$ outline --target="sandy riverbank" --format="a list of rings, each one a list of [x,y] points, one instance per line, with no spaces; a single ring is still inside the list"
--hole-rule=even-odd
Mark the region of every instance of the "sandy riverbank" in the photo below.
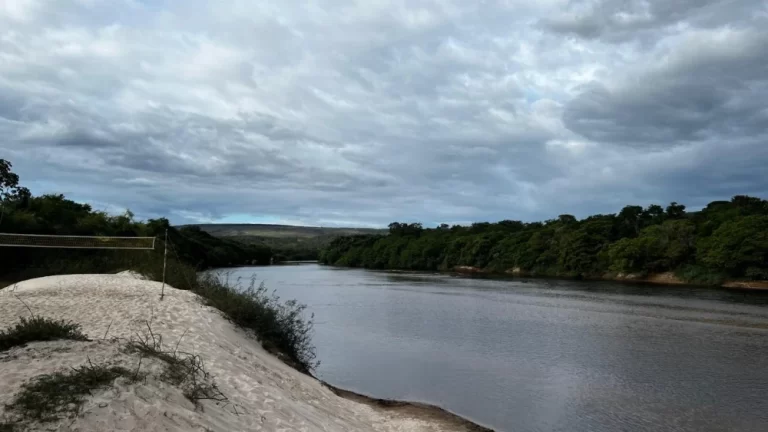
[[[666,285],[685,285],[696,286],[679,278],[672,272],[664,272],[654,274],[644,275],[628,273],[608,274],[602,277],[597,277],[591,280],[599,280]],[[503,273],[493,273],[481,268],[469,266],[458,266],[453,268],[454,273],[465,275],[474,275],[526,277],[538,277],[526,273],[517,268],[507,270]],[[754,290],[768,290],[768,281],[727,281],[720,285],[720,288]],[[549,275],[542,278],[552,278]]]
[[[118,379],[112,387],[89,396],[77,417],[46,424],[44,430],[81,431],[295,431],[459,432],[487,430],[434,407],[377,400],[330,388],[317,380],[291,368],[262,348],[250,335],[234,326],[213,309],[202,305],[196,295],[190,292],[166,287],[164,301],[159,299],[160,284],[130,275],[70,275],[34,279],[0,290],[0,328],[6,328],[30,313],[24,303],[38,316],[69,320],[81,324],[83,332],[92,340],[85,342],[68,341],[36,342],[0,353],[0,420],[12,414],[3,411],[24,383],[40,375],[83,365],[87,363],[118,365],[134,371],[138,366],[150,372],[160,366],[147,359],[139,366],[139,356],[123,350],[125,341],[146,333],[147,323],[151,323],[152,331],[179,350],[199,355],[209,373],[227,399],[226,404],[203,400],[198,408],[185,397],[180,389],[152,376],[135,384]],[[27,424],[25,430],[39,430],[41,425]]]

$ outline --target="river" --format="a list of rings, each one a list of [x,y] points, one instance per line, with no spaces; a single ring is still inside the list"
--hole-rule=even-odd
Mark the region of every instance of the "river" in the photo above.
[[[768,293],[681,287],[633,285],[616,283],[540,280],[495,280],[454,277],[442,274],[385,272],[303,265],[237,268],[229,278],[256,278],[285,299],[298,299],[315,315],[315,343],[321,364],[316,375],[333,385],[372,396],[434,404],[499,431],[520,432],[534,431],[605,432],[628,431],[768,431]]]

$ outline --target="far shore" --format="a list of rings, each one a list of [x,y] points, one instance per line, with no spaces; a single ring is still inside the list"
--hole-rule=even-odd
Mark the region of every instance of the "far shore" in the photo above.
[[[710,286],[686,282],[678,277],[672,272],[659,273],[646,275],[634,274],[611,274],[601,277],[580,279],[587,280],[610,281],[645,284],[662,285],[672,285],[698,287],[711,287],[738,290],[768,291],[768,281],[764,280],[756,281],[741,281],[737,280],[727,281],[718,286]],[[518,277],[567,280],[572,278],[563,277],[543,276],[532,275],[524,272],[519,269],[510,269],[503,273],[495,272],[491,272],[480,268],[469,266],[457,266],[447,273],[463,275],[472,275],[494,277]]]

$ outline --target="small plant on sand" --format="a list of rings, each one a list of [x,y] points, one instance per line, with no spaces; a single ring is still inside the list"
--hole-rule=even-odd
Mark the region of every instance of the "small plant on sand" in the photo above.
[[[22,386],[21,390],[5,408],[9,411],[15,413],[22,422],[51,422],[63,417],[72,417],[78,413],[87,396],[96,390],[110,387],[116,378],[125,377],[132,381],[138,379],[138,374],[125,368],[116,366],[94,365],[89,360],[88,364],[65,372],[56,372],[39,376]]]
[[[201,296],[206,304],[219,310],[236,325],[254,331],[266,349],[284,355],[283,360],[302,372],[309,373],[318,366],[315,349],[311,340],[313,325],[313,315],[307,320],[304,316],[305,307],[294,300],[283,302],[273,293],[271,295],[263,285],[257,285],[254,278],[250,280],[250,285],[246,288],[231,285],[220,274],[206,273],[199,277],[192,291]]]
[[[206,369],[201,356],[179,351],[178,346],[184,336],[183,334],[172,351],[163,348],[162,336],[154,333],[149,322],[146,322],[148,333],[142,336],[138,336],[130,341],[127,346],[127,351],[139,353],[143,357],[150,357],[158,359],[165,363],[165,369],[159,378],[173,385],[181,388],[185,397],[201,408],[200,401],[205,400],[211,400],[217,403],[228,403],[228,399],[219,389]]]
[[[21,346],[33,341],[48,341],[64,339],[83,341],[89,340],[80,330],[80,325],[67,321],[53,319],[36,316],[31,318],[21,318],[20,322],[5,330],[0,330],[0,352],[4,351],[16,346]]]

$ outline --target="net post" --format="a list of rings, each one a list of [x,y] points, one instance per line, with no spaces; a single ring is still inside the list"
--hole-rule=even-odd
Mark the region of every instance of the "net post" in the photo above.
[[[164,290],[166,282],[166,275],[167,261],[168,239],[168,229],[166,229],[165,234],[165,246],[164,251],[163,274],[163,278],[161,294],[161,301],[164,297]]]

